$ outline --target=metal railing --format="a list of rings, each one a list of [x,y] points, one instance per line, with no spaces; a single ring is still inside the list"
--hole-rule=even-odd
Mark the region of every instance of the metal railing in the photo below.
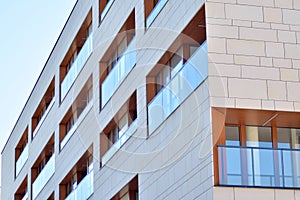
[[[78,75],[82,69],[85,63],[91,54],[93,49],[92,44],[92,34],[93,36],[92,32],[86,40],[74,62],[70,68],[61,84],[61,99],[62,101],[70,89]]]
[[[259,147],[223,146],[218,146],[219,176],[219,185],[239,186],[266,187],[293,188],[300,188],[300,150],[298,149],[263,148]]]
[[[16,177],[19,174],[24,165],[28,159],[28,150],[29,146],[28,148],[29,145],[27,143],[26,145],[19,157],[16,163]]]
[[[101,104],[102,108],[103,108],[112,96],[118,87],[124,79],[129,73],[136,64],[136,50],[135,37],[134,37],[123,54],[122,55],[109,73],[103,82],[101,86]]]
[[[207,46],[205,41],[194,53],[188,60],[181,68],[176,75],[172,78],[168,84],[161,89],[148,105],[148,122],[149,134],[151,134],[155,129],[159,127],[162,122],[188,97],[206,78],[208,74],[208,67]]]

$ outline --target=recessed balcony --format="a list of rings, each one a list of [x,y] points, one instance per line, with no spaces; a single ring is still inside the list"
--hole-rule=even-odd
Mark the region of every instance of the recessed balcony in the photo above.
[[[15,177],[17,177],[21,171],[23,167],[27,161],[28,159],[29,150],[28,137],[28,128],[26,128],[16,147],[15,148]]]
[[[103,82],[101,86],[101,96],[102,108],[103,108],[112,96],[118,87],[133,68],[136,64],[136,48],[135,39],[134,37],[122,55],[118,60]]]
[[[137,129],[137,119],[135,119],[127,129],[122,133],[118,139],[106,152],[103,156],[102,155],[101,162],[102,166],[104,166],[113,156],[128,140],[135,132]]]
[[[48,161],[33,183],[32,186],[32,193],[33,199],[37,199],[36,198],[41,191],[45,186],[46,184],[53,175],[55,171],[55,154],[53,154]]]
[[[94,191],[93,182],[93,178],[94,174],[92,169],[85,177],[84,177],[76,187],[65,199],[66,200],[83,200],[87,199],[92,195]]]
[[[85,63],[91,54],[93,50],[92,43],[92,32],[89,37],[86,40],[79,53],[75,59],[69,70],[66,75],[61,84],[61,100],[64,99],[64,98],[70,89],[74,82],[77,77],[85,64]]]
[[[93,106],[93,101],[92,103],[93,95],[93,87],[92,82],[93,84],[92,76],[89,77],[89,78],[74,101],[65,115],[60,124],[60,150],[62,150],[77,129],[78,126],[82,121]]]
[[[28,159],[28,147],[29,149],[28,145],[29,146],[27,143],[21,154],[16,163],[16,176],[18,175]]]
[[[179,69],[176,73],[176,75],[171,79],[169,83],[162,88],[156,95],[148,105],[149,134],[159,127],[162,122],[190,95],[206,78],[208,74],[208,66],[207,47],[206,40],[192,55],[184,65],[180,61],[174,69]]]
[[[86,200],[90,198],[93,194],[94,192],[94,175],[93,146],[91,145],[86,151],[63,179],[59,185],[59,195],[60,199],[71,200]]]
[[[220,185],[225,186],[236,186],[259,187],[268,187],[291,188],[300,188],[300,149],[289,149],[273,148],[230,146],[218,146],[219,177]]]

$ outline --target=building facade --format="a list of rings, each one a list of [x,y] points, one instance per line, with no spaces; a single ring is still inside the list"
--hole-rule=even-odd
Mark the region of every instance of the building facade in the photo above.
[[[184,199],[244,200],[248,199],[293,200],[300,199],[300,68],[300,0],[294,0],[152,0],[78,0],[56,43],[34,88],[2,152],[2,199],[39,199],[60,200],[109,199],[113,200]]]

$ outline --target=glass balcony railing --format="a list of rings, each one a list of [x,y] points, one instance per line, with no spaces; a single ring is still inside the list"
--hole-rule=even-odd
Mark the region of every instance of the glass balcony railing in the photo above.
[[[110,159],[122,146],[134,133],[137,129],[137,120],[136,120],[131,123],[131,124],[128,128],[122,135],[107,151],[103,156],[101,160],[102,166],[104,166]]]
[[[16,163],[16,177],[19,174],[22,168],[28,159],[28,146],[29,146],[27,143],[21,154]]]
[[[112,69],[109,73],[105,80],[103,81],[101,91],[101,96],[102,108],[105,106],[109,99],[110,99],[117,88],[123,80],[129,73],[135,65],[136,63],[136,54],[135,37],[134,37],[123,54],[119,59],[115,66],[114,65]]]
[[[70,89],[75,80],[92,52],[93,48],[92,47],[92,32],[85,42],[79,53],[67,74],[61,84],[61,100],[65,97],[67,93]]]
[[[64,199],[67,200],[85,200],[89,198],[93,193],[94,192],[93,179],[93,169],[91,172],[84,177],[78,185],[75,190],[74,190]]]
[[[28,192],[25,192],[27,193],[23,196],[22,200],[28,200]]]
[[[184,66],[180,68],[178,72],[165,87],[161,89],[148,105],[148,124],[149,134],[151,134],[154,130],[158,128],[161,123],[186,99],[206,78],[208,75],[208,67],[207,46],[205,41],[194,53],[184,65]]]
[[[167,0],[160,0],[155,6],[148,17],[147,16],[146,23],[146,28],[149,28],[151,24],[152,24],[154,20],[162,9],[166,4],[169,1]]]
[[[67,143],[76,130],[78,126],[83,119],[87,114],[92,107],[93,105],[92,101],[90,101],[79,115],[74,124],[71,128],[66,134],[64,138],[62,140],[60,144],[60,149],[64,149],[63,148]]]
[[[55,97],[53,97],[50,103],[46,109],[46,110],[43,115],[41,119],[39,121],[36,127],[35,127],[34,131],[32,135],[33,135],[34,138],[37,133],[43,122],[50,111],[55,102]]]
[[[220,185],[229,186],[239,186],[262,187],[299,188],[300,188],[300,149],[278,149],[254,147],[226,146],[218,146],[219,174]]]
[[[33,199],[35,199],[41,191],[52,176],[54,174],[55,170],[55,154],[53,154],[46,164],[45,166],[36,179],[32,185],[32,195]]]
[[[101,21],[102,21],[108,12],[114,1],[115,0],[109,0],[106,5],[101,14]]]

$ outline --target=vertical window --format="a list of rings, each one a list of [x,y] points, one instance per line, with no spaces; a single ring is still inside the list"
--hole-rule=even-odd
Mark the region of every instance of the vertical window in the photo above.
[[[237,126],[226,126],[226,145],[231,146],[240,146],[239,129],[239,127]]]
[[[172,79],[180,70],[183,66],[183,49],[184,48],[180,47],[170,60],[169,65],[170,65],[171,75],[170,73],[171,77]]]
[[[286,128],[279,128],[277,129],[278,141],[278,148],[299,149],[300,149],[300,129]]]
[[[271,127],[262,127],[250,126],[246,126],[246,145],[250,147],[259,147],[272,148],[272,140]]]

